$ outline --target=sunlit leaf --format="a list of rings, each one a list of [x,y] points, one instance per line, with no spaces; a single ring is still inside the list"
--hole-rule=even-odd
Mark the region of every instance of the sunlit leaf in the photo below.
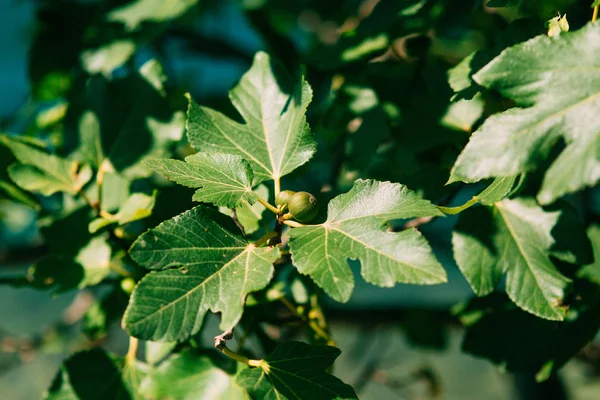
[[[193,197],[194,201],[213,203],[218,206],[236,207],[243,201],[253,204],[257,200],[257,196],[252,190],[253,173],[249,163],[242,158],[231,154],[207,153],[199,153],[186,157],[185,162],[177,160],[165,159],[151,159],[144,162],[147,167],[182,185],[193,188],[198,188]]]
[[[383,287],[390,287],[398,282],[420,284],[435,284],[447,281],[446,272],[435,258],[428,243],[416,229],[410,229],[397,233],[385,232],[386,222],[393,219],[443,215],[436,207],[400,184],[367,180],[357,180],[350,191],[335,198],[329,203],[327,220],[321,224],[295,228],[289,232],[293,263],[301,273],[307,274],[334,299],[344,302],[349,299],[354,287],[354,279],[347,260],[354,259],[361,261],[361,274],[366,281]]]
[[[547,171],[537,199],[543,204],[548,204],[565,194],[596,184],[600,178],[600,76],[597,54],[600,50],[600,24],[589,24],[576,32],[565,32],[555,38],[540,36],[506,50],[473,76],[477,83],[487,88],[496,90],[516,103],[519,107],[488,118],[481,128],[473,134],[469,143],[459,157],[452,171],[450,181],[474,182],[484,178],[499,176],[510,176],[537,168],[561,138],[565,139],[566,147]]]
[[[188,110],[187,131],[189,141],[195,149],[201,152],[213,152],[235,154],[240,156],[249,162],[254,172],[255,184],[270,179],[277,179],[289,173],[309,160],[315,151],[316,144],[306,121],[305,111],[312,98],[312,90],[303,77],[290,77],[266,53],[258,52],[250,69],[230,92],[230,99],[246,123],[241,124],[214,110],[199,106],[191,99]]]

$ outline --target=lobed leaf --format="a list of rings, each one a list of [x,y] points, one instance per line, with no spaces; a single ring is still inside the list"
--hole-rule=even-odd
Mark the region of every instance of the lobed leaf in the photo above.
[[[400,184],[370,180],[357,180],[349,192],[338,196],[329,203],[327,220],[321,224],[295,228],[290,231],[290,245],[293,263],[301,273],[308,275],[335,300],[345,302],[350,298],[354,285],[353,275],[347,263],[348,259],[360,260],[362,266],[361,273],[365,281],[384,287],[391,287],[397,282],[420,284],[434,284],[446,282],[446,272],[433,255],[431,248],[418,231],[413,228],[397,233],[385,232],[386,221],[394,219],[429,216],[443,216],[437,207]]]
[[[470,141],[457,160],[451,172],[450,182],[458,181],[471,182],[490,177],[514,175],[537,168],[561,137],[566,143],[566,147],[548,169],[537,197],[542,204],[548,204],[565,194],[596,184],[600,178],[600,63],[597,55],[600,50],[600,24],[589,24],[576,32],[565,32],[553,39],[543,35],[507,49],[472,77],[477,83],[489,89],[494,89],[515,102],[519,107],[488,118],[481,128],[473,134]]]
[[[158,271],[151,272],[142,279],[132,294],[130,303],[124,317],[124,327],[131,335],[148,340],[180,341],[199,331],[205,314],[209,310],[222,313],[221,329],[226,330],[235,326],[242,314],[246,294],[263,289],[271,280],[273,272],[273,263],[280,255],[278,248],[257,247],[247,242],[232,219],[212,209],[200,206],[169,220],[140,236],[130,249],[131,258],[144,267]],[[182,267],[175,270],[169,267]]]
[[[306,120],[305,113],[312,96],[312,91],[308,83],[301,77],[294,80],[283,71],[280,66],[271,60],[269,55],[263,52],[258,52],[250,69],[230,92],[230,99],[246,123],[241,124],[214,110],[199,106],[189,97],[187,127],[188,140],[197,151],[236,154],[248,160],[254,172],[254,184],[270,179],[277,179],[291,172],[308,161],[313,155],[316,149],[316,145]]]
[[[582,230],[581,226],[577,227],[576,215],[565,208],[551,211],[544,210],[532,199],[525,199],[506,200],[497,203],[491,208],[475,208],[467,210],[462,214],[453,234],[454,256],[459,267],[476,294],[482,296],[492,292],[498,284],[503,273],[506,273],[506,291],[510,298],[521,308],[542,318],[553,320],[562,320],[565,316],[566,311],[563,304],[567,290],[571,280],[563,275],[555,266],[551,257],[555,257],[571,263],[578,263],[589,257],[584,238],[577,231]],[[563,228],[570,233],[568,237],[559,233]]]
[[[288,342],[280,345],[268,356],[261,363],[259,367],[242,370],[238,375],[237,382],[249,392],[251,399],[291,399],[338,400],[347,399],[358,399],[352,387],[346,384],[336,377],[326,372],[340,354],[340,350],[334,347],[309,345],[301,342]]]
[[[239,156],[229,154],[209,153],[199,153],[186,157],[185,162],[177,160],[165,159],[151,159],[144,162],[146,166],[156,172],[164,175],[169,179],[187,187],[198,188],[193,197],[194,201],[213,203],[218,206],[236,207],[244,201],[251,204],[255,203],[258,197],[252,190],[253,173],[249,163]]]

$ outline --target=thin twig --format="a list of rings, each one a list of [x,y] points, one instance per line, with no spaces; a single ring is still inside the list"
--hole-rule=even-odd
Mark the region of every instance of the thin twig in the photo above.
[[[129,346],[128,351],[126,357],[126,362],[128,363],[132,363],[135,361],[137,353],[139,343],[138,339],[132,336],[130,336],[129,341]]]
[[[214,337],[214,347],[220,351],[228,357],[232,359],[245,364],[252,367],[260,367],[262,360],[249,359],[239,354],[234,352],[227,347],[225,343],[233,338],[233,330],[228,330],[219,335]]]
[[[310,320],[305,316],[298,313],[296,309],[284,296],[278,299],[295,315],[301,320],[309,326],[316,334],[328,342],[326,343],[331,346],[335,346],[335,342],[327,332],[321,328],[318,324],[311,320]]]
[[[279,210],[277,208],[273,206],[265,200],[260,197],[256,200],[272,212],[276,214],[279,214]]]

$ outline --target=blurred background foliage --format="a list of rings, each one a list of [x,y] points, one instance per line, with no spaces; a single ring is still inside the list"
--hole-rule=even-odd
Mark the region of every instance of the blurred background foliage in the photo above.
[[[142,274],[122,250],[141,232],[191,207],[190,192],[151,175],[139,162],[151,156],[182,157],[191,152],[184,135],[186,91],[198,102],[237,118],[226,92],[250,65],[254,52],[264,49],[291,70],[303,68],[315,94],[307,115],[319,146],[315,160],[283,179],[283,186],[309,190],[325,200],[349,189],[356,178],[364,177],[403,183],[438,205],[459,205],[483,186],[445,185],[456,157],[484,118],[512,106],[497,94],[472,88],[468,73],[494,57],[505,47],[547,32],[546,21],[566,13],[572,31],[591,19],[589,1],[561,0],[484,1],[480,0],[132,0],[8,0],[0,3],[0,131],[19,134],[19,141],[103,170],[103,185],[89,184],[83,189],[90,198],[105,197],[101,210],[119,217],[97,220],[79,195],[49,192],[49,196],[33,196],[15,185],[6,171],[16,160],[6,147],[0,145],[0,277],[6,285],[0,287],[0,392],[5,399],[37,399],[50,383],[61,360],[73,351],[100,344],[122,355],[128,342],[118,323],[127,301],[122,278]],[[587,346],[559,373],[543,373],[563,364],[596,333],[599,324],[581,330],[576,321],[559,326],[516,309],[502,294],[469,302],[472,293],[451,259],[450,235],[457,218],[451,217],[421,226],[449,274],[449,285],[379,289],[359,282],[349,304],[325,303],[342,355],[335,374],[354,386],[361,398],[529,399],[534,398],[599,399],[600,342]],[[590,222],[600,220],[600,192],[593,188],[571,200]],[[248,324],[259,320],[270,335],[290,336],[291,332],[258,306],[245,314]],[[109,233],[94,236],[90,224],[115,226]],[[203,334],[210,339],[217,331],[213,320]],[[597,299],[583,312],[599,315]],[[300,305],[306,295],[299,289],[294,294]],[[535,373],[547,379],[542,385],[535,382]],[[546,341],[546,331],[562,330]],[[147,355],[165,350],[147,347]],[[514,373],[501,374],[492,364]]]

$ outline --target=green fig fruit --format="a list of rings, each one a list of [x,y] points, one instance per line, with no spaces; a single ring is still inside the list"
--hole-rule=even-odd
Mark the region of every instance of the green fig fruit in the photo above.
[[[317,201],[313,195],[307,192],[297,192],[290,198],[287,205],[289,212],[294,219],[299,222],[309,222],[317,216],[318,212],[318,206]]]
[[[279,205],[281,209],[284,209],[287,205],[292,196],[297,192],[289,190],[284,190],[279,193],[276,197],[275,202],[278,207]]]

